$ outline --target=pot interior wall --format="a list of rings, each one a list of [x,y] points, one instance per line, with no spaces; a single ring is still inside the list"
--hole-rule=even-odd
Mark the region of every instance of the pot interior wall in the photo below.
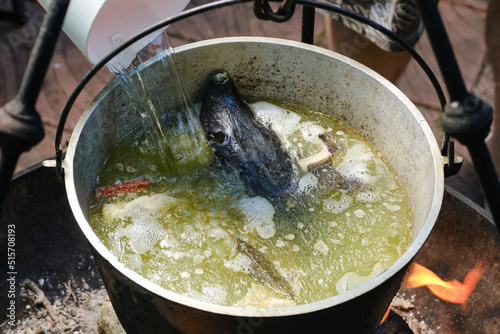
[[[439,210],[443,188],[442,164],[437,145],[430,129],[416,107],[395,87],[376,73],[349,59],[326,50],[298,43],[273,39],[226,38],[221,40],[196,43],[178,48],[175,57],[188,95],[195,102],[200,101],[202,86],[208,75],[217,69],[223,69],[232,76],[241,94],[248,97],[276,99],[327,114],[345,123],[366,137],[388,160],[399,176],[407,192],[412,212],[414,226],[410,235],[413,243],[421,233],[420,247],[431,230]],[[138,118],[121,86],[115,80],[99,94],[87,110],[74,131],[67,157],[73,157],[73,166],[67,166],[66,173],[73,177],[79,204],[84,215],[87,219],[89,199],[94,190],[96,177],[100,168],[119,140],[139,124]],[[168,110],[177,107],[168,104],[172,99],[162,83],[166,79],[162,77],[161,62],[152,59],[142,70],[149,73],[150,84],[156,97],[162,100]]]

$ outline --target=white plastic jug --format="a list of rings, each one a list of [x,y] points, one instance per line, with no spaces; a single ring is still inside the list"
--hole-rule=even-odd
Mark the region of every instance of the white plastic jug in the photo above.
[[[148,27],[180,12],[185,8],[190,0],[71,0],[63,24],[63,30],[90,61],[95,64],[124,41]],[[162,32],[158,31],[142,39],[128,48],[120,59],[120,65],[125,66],[129,65],[137,53]],[[46,11],[53,0],[37,0]]]

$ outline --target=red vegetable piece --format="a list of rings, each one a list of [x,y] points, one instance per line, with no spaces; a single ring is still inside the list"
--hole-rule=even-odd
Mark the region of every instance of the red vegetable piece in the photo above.
[[[127,194],[132,192],[136,192],[148,186],[150,182],[145,178],[139,179],[122,183],[99,188],[97,189],[99,194],[104,197],[113,197],[118,195]]]

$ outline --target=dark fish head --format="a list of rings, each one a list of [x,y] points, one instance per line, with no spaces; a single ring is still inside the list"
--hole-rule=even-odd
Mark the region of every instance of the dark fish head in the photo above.
[[[208,81],[205,92],[200,115],[201,122],[210,145],[215,149],[215,153],[217,157],[232,166],[238,166],[246,161],[244,139],[248,134],[248,129],[253,130],[258,126],[250,109],[239,95],[233,82],[226,72],[222,72],[215,75]]]
[[[248,186],[260,195],[276,197],[292,185],[295,173],[291,158],[282,146],[281,141],[274,132],[260,125],[256,120],[250,108],[240,96],[232,80],[226,72],[222,72],[213,76],[207,83],[200,114],[200,120],[210,145],[215,151],[216,156],[230,166],[239,170],[241,176]]]

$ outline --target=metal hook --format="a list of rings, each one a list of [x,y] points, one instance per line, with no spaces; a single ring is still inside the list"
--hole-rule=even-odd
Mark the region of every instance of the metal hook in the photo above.
[[[276,22],[285,22],[291,18],[294,12],[295,8],[295,4],[293,0],[283,0],[279,8],[274,11],[269,4],[268,0],[254,0],[254,12],[256,16],[260,19],[265,20],[270,20]]]
[[[464,162],[463,158],[459,156],[455,156],[454,147],[454,142],[447,140],[445,144],[446,148],[442,151],[444,158],[445,156],[444,173],[445,177],[449,177],[457,174],[460,170]],[[449,137],[446,135],[445,133],[445,137]]]

